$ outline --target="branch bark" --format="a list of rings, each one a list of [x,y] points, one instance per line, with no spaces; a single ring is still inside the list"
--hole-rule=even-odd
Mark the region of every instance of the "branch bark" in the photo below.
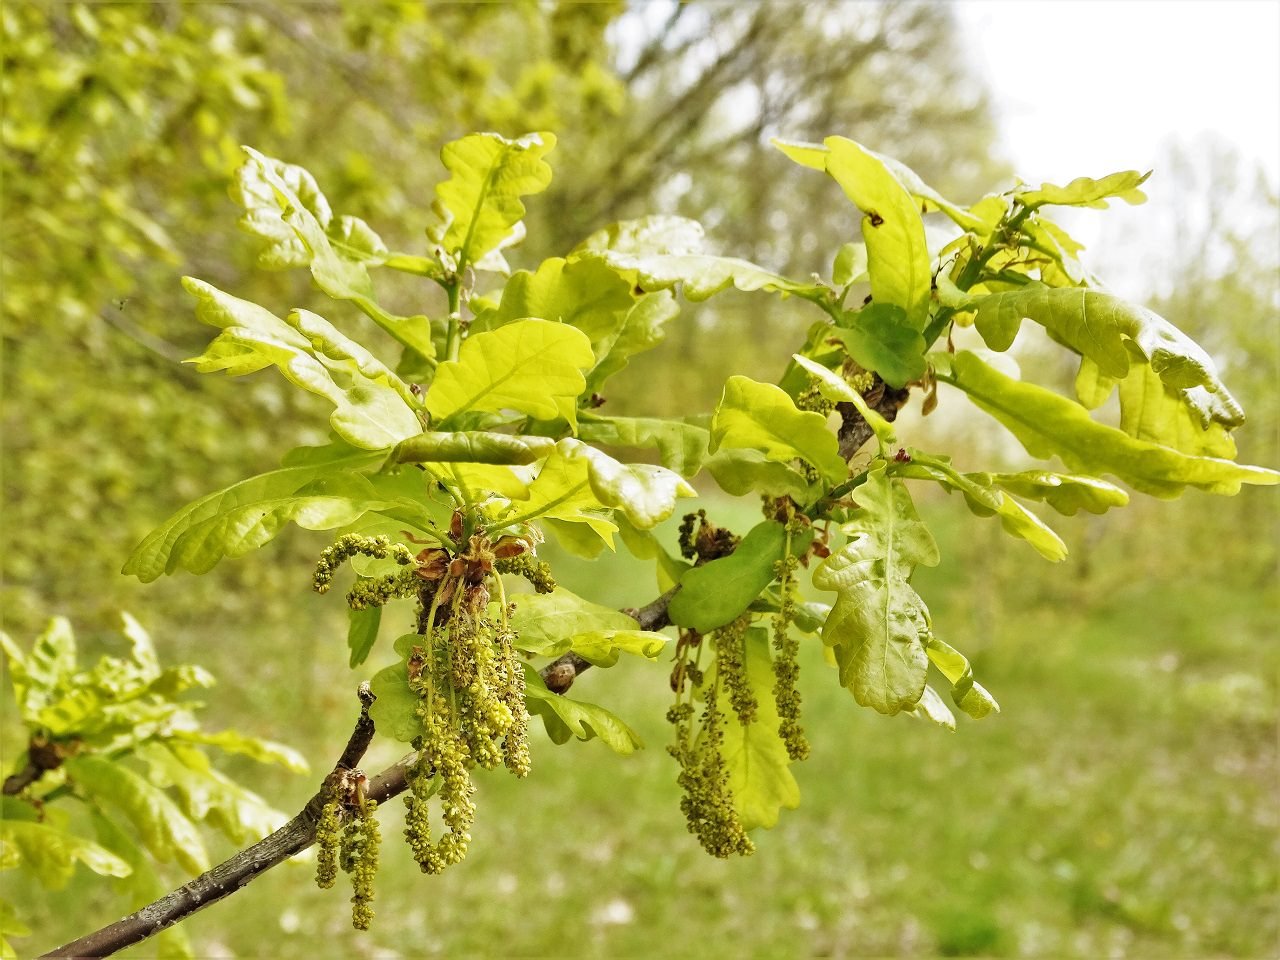
[[[334,777],[357,766],[367,750],[376,730],[368,710],[375,698],[366,681],[359,686],[360,715],[346,745],[332,771],[324,778],[324,784],[285,826],[151,904],[96,931],[41,955],[41,959],[105,957],[142,941],[241,889],[260,875],[310,846],[316,841],[317,824],[328,795],[327,784]],[[417,753],[409,753],[367,781],[365,795],[381,804],[407,790],[407,772],[417,760]],[[590,664],[570,653],[540,671],[549,688],[562,694]],[[636,618],[643,629],[656,630],[668,624],[667,607],[678,588],[674,588],[641,609],[625,611]],[[553,677],[563,684],[559,689],[551,686]]]

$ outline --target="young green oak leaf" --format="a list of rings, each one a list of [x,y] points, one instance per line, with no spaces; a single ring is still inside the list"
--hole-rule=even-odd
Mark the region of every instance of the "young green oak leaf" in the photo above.
[[[467,338],[461,345],[458,360],[441,362],[424,401],[437,430],[449,428],[450,421],[467,412],[513,410],[544,421],[562,416],[576,430],[576,401],[587,385],[583,373],[594,366],[595,359],[588,336],[573,326],[541,319],[524,319]]]
[[[794,362],[812,375],[817,382],[818,389],[823,396],[837,403],[846,402],[853,404],[878,439],[882,449],[891,448],[898,442],[892,426],[881,414],[870,408],[865,399],[846,381],[833,371],[810,359],[799,354],[793,354],[792,358]]]
[[[956,722],[954,714],[941,697],[932,687],[926,684],[920,700],[915,707],[902,711],[906,715],[932,722],[950,731],[954,732],[956,728]]]
[[[929,309],[931,285],[930,259],[919,205],[881,158],[852,140],[842,137],[827,137],[822,148],[776,140],[775,145],[786,155],[803,165],[825,170],[841,187],[849,199],[863,211],[862,232],[867,252],[872,298],[875,303],[900,307],[906,313],[906,325],[918,331],[925,329]]]
[[[967,209],[948,200],[927,184],[915,171],[899,160],[870,150],[863,146],[863,151],[880,162],[920,206],[922,213],[941,211],[965,231],[990,232],[1008,206],[1008,200],[1000,195],[992,195]],[[826,171],[829,149],[826,145],[775,138],[770,143],[796,163],[821,172]],[[987,208],[992,200],[1001,206],[998,214],[992,215]]]
[[[710,450],[713,454],[722,447],[756,450],[768,459],[784,463],[797,458],[807,461],[830,483],[839,483],[847,477],[849,467],[840,456],[837,437],[827,427],[825,417],[815,412],[798,410],[790,396],[778,387],[737,375],[729,377],[712,420]]]
[[[1141,205],[1148,198],[1138,187],[1151,176],[1151,171],[1144,173],[1131,170],[1112,174],[1097,180],[1085,177],[1076,178],[1065,187],[1046,182],[1037,188],[1022,188],[1014,192],[1016,199],[1025,206],[1034,208],[1044,205],[1080,206],[1101,209],[1108,208],[1107,198],[1120,198],[1131,205]]]
[[[189,361],[201,372],[223,371],[236,377],[275,365],[290,382],[329,401],[336,407],[329,420],[336,433],[349,443],[365,449],[384,449],[422,430],[414,410],[417,405],[407,385],[358,344],[343,335],[323,318],[304,310],[295,311],[284,321],[256,304],[232,296],[204,282],[190,277],[183,279],[183,287],[197,299],[197,318],[222,330],[202,355]]]
[[[370,688],[375,698],[368,711],[379,735],[388,736],[399,742],[409,743],[424,733],[422,719],[417,712],[421,703],[418,694],[410,687],[407,668],[407,660],[414,646],[420,646],[424,639],[415,633],[402,635],[395,641],[394,648],[401,660],[377,671],[370,680]]]
[[[685,477],[693,477],[699,472],[707,459],[710,436],[708,427],[700,423],[654,418],[612,417],[584,411],[579,422],[579,438],[586,441],[614,446],[657,449],[661,464]],[[705,414],[702,418],[689,418],[706,422]]]
[[[1073,470],[1096,474],[1111,473],[1142,492],[1166,499],[1177,498],[1187,486],[1223,495],[1236,495],[1242,484],[1272,485],[1280,483],[1280,472],[1217,458],[1190,456],[1168,447],[1132,438],[1121,430],[1095,422],[1082,406],[1045,389],[1005,376],[968,351],[961,351],[951,357],[936,354],[933,359],[939,379],[963,390],[973,402],[1008,428],[1032,456],[1044,459],[1057,455]]]
[[[596,666],[614,666],[623,652],[654,659],[662,652],[667,640],[663,634],[638,629],[638,623],[624,613],[586,600],[563,588],[558,588],[549,594],[522,594],[513,598],[516,608],[510,623],[519,636],[518,648],[537,656],[557,657],[572,650]]]
[[[809,481],[802,472],[790,463],[767,459],[758,450],[723,447],[706,461],[706,467],[722,490],[733,496],[743,496],[753,491],[773,497],[789,496],[802,506],[809,506],[824,493],[823,483]]]
[[[889,468],[895,476],[919,478],[933,480],[947,490],[961,492],[969,509],[978,517],[999,516],[1004,530],[1012,536],[1025,540],[1044,557],[1052,562],[1060,562],[1068,556],[1068,550],[1061,538],[1038,517],[994,483],[991,475],[983,473],[960,473],[951,466],[949,457],[927,454],[912,448],[909,460],[903,464],[893,463]]]
[[[273,809],[259,796],[241,786],[215,769],[204,752],[192,746],[171,741],[143,743],[135,753],[148,766],[148,778],[155,787],[173,791],[184,815],[193,823],[205,821],[221,830],[234,843],[260,839],[282,825],[288,819],[281,813]]]
[[[800,790],[790,770],[790,758],[778,732],[779,721],[773,691],[774,675],[770,660],[768,633],[763,628],[753,627],[748,630],[744,640],[744,673],[758,706],[754,721],[743,726],[733,714],[725,721],[721,751],[729,777],[728,785],[732,795],[734,809],[744,829],[771,828],[776,825],[781,808],[795,809],[800,803]]]
[[[928,658],[952,684],[952,697],[957,706],[974,719],[981,719],[986,716],[1000,711],[999,705],[986,689],[974,681],[972,668],[968,660],[954,648],[930,635],[926,647]]]
[[[743,613],[776,576],[775,564],[783,557],[786,547],[786,530],[783,524],[767,519],[749,531],[732,553],[688,570],[681,579],[681,588],[668,605],[672,623],[693,629],[704,634],[733,621]]]
[[[349,667],[354,669],[367,659],[376,641],[381,620],[382,606],[372,606],[362,610],[348,609],[348,632],[347,641],[350,652]]]
[[[379,261],[388,253],[382,240],[363,220],[349,216],[334,218],[331,206],[312,175],[305,168],[268,157],[246,146],[250,159],[238,168],[231,189],[232,198],[245,210],[239,221],[242,228],[268,242],[258,256],[258,263],[268,269],[309,266],[312,255],[292,227],[283,221],[277,191],[281,191],[287,203],[307,212],[328,236],[331,243],[348,259]]]
[[[121,571],[147,582],[180,569],[204,573],[225,556],[235,558],[273,539],[289,520],[309,529],[330,529],[351,523],[369,511],[396,505],[379,498],[374,487],[355,471],[375,466],[386,456],[381,452],[355,451],[330,462],[286,467],[253,477],[209,494],[181,509],[148,535],[134,550]],[[330,489],[326,495],[308,495],[306,491],[327,483]],[[344,491],[342,495],[335,494],[336,484]]]
[[[590,489],[601,504],[621,512],[632,525],[643,530],[650,529],[673,514],[678,498],[696,496],[696,491],[679,475],[663,467],[644,463],[622,463],[593,447],[573,438],[564,438],[556,444],[567,461],[585,461]]]
[[[452,218],[443,237],[443,246],[454,258],[459,273],[502,246],[517,228],[526,210],[520,197],[543,191],[551,181],[552,169],[542,158],[555,147],[556,139],[550,132],[531,133],[512,141],[492,133],[471,134],[448,144],[442,149],[441,158],[451,177],[436,186],[437,197]]]
[[[1120,408],[1120,429],[1132,437],[1161,444],[1191,455],[1235,459],[1238,449],[1230,432],[1232,426],[1217,420],[1206,423],[1197,411],[1212,409],[1213,399],[1203,387],[1196,386],[1183,390],[1172,389],[1149,364],[1134,364],[1127,376],[1117,382]],[[1082,364],[1082,371],[1085,364],[1094,365],[1086,359]]]
[[[638,297],[633,292],[633,284],[598,256],[575,259],[552,258],[543,262],[535,272],[519,271],[505,285],[499,306],[479,312],[470,329],[474,333],[493,329],[522,318],[539,318],[568,324],[581,330],[589,337],[596,362],[586,377],[588,391],[598,391],[608,377],[624,368],[631,356],[657,346],[664,337],[663,326],[679,312],[672,295],[665,291]]]
[[[561,521],[566,524],[583,525],[611,549],[617,525],[610,519],[609,505],[603,502],[592,487],[590,462],[584,457],[575,455],[576,450],[562,442],[555,445],[528,489],[528,495],[517,505],[513,505],[517,515],[496,520],[504,527],[537,519]]]
[[[707,255],[660,255],[634,256],[610,251],[603,254],[605,260],[614,270],[634,278],[638,286],[647,291],[669,289],[681,284],[684,298],[692,302],[701,302],[730,287],[745,292],[761,290],[786,296],[793,295],[816,302],[827,301],[832,295],[831,288],[822,283],[796,281],[767,270],[745,259]]]
[[[1095,477],[1032,470],[1009,474],[991,474],[992,482],[1013,494],[1022,498],[1043,501],[1061,514],[1073,517],[1081,508],[1096,514],[1104,514],[1108,508],[1124,506],[1129,500],[1127,493],[1113,484]]]
[[[294,192],[294,183],[309,189],[316,187],[314,181],[305,171],[266,157],[249,147],[244,147],[250,158],[245,167],[256,167],[256,179],[266,184],[257,199],[265,192],[274,200],[275,214],[284,228],[293,232],[297,244],[282,247],[276,242],[268,250],[269,255],[282,257],[286,265],[307,265],[316,284],[328,297],[353,303],[402,344],[426,358],[435,356],[429,321],[425,316],[403,317],[389,314],[377,304],[366,262],[383,262],[386,250],[381,241],[365,223],[354,218],[343,218],[336,224],[330,223],[328,205],[317,189],[305,199]],[[260,233],[271,209],[263,205],[254,208],[253,230]],[[292,171],[300,171],[305,177],[287,175]],[[273,226],[270,231],[273,240],[278,231]]]
[[[993,294],[976,300],[976,327],[990,348],[1003,352],[1013,343],[1024,316],[1040,324],[1056,339],[1096,365],[1101,375],[1116,381],[1128,376],[1135,359],[1146,362],[1167,388],[1176,392],[1199,419],[1202,428],[1217,422],[1230,430],[1243,422],[1243,411],[1222,382],[1211,358],[1201,347],[1159,315],[1103,292],[1079,288],[1052,288],[1034,282],[1018,290]]]
[[[858,310],[842,312],[837,326],[830,331],[830,337],[840,341],[850,357],[866,370],[874,371],[890,386],[900,388],[924,375],[926,367],[925,355],[926,344],[922,333],[912,325],[905,310],[895,304],[873,303]]]
[[[652,215],[641,218],[617,222],[590,235],[573,249],[572,255],[614,253],[625,256],[641,257],[655,255],[685,255],[700,254],[703,248],[704,230],[699,222],[683,217],[668,215]]]
[[[525,664],[526,682],[526,703],[529,713],[541,717],[548,735],[555,744],[563,744],[572,737],[584,741],[596,738],[620,755],[628,755],[643,747],[643,741],[626,723],[605,708],[549,691],[541,677],[530,665]]]
[[[824,643],[834,648],[842,682],[860,704],[891,715],[916,706],[922,695],[928,663],[924,645],[930,633],[929,611],[908,580],[917,565],[933,566],[940,560],[935,542],[918,515],[903,481],[889,478],[883,462],[869,470],[866,481],[855,491],[858,508],[852,519],[842,526],[850,541],[821,564],[812,575],[815,588],[837,592],[837,598],[823,629]]]

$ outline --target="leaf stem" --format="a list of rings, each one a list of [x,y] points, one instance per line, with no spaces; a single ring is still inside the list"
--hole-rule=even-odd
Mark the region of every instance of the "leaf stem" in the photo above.
[[[460,298],[461,292],[461,279],[455,279],[445,285],[448,298],[448,308],[449,312],[446,341],[446,360],[456,361],[459,356],[462,337],[461,330]]]

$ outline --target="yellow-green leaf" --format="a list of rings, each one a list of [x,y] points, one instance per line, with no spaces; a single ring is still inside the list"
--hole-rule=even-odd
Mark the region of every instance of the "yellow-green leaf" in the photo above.
[[[576,428],[576,399],[587,387],[583,372],[592,368],[595,360],[588,337],[575,327],[542,319],[525,319],[469,337],[462,343],[458,360],[441,363],[424,401],[437,429],[448,428],[450,419],[467,412],[513,410],[545,421],[561,416]]]
[[[918,515],[903,481],[888,478],[882,463],[868,472],[867,479],[855,492],[858,509],[850,521],[841,526],[850,541],[821,564],[812,574],[815,588],[837,592],[837,599],[823,629],[824,642],[835,649],[842,684],[850,689],[858,703],[889,715],[914,707],[922,696],[927,668],[925,645],[930,629],[928,610],[908,580],[917,565],[934,566],[939,560],[936,544]]]
[[[520,197],[543,191],[551,181],[552,170],[542,158],[555,147],[556,139],[550,132],[528,134],[512,141],[492,133],[472,134],[447,144],[441,152],[442,160],[451,177],[436,186],[437,196],[452,218],[443,238],[443,244],[456,260],[458,272],[481,260],[490,252],[501,247],[517,228],[526,210]]]
[[[848,475],[848,466],[840,456],[836,435],[827,428],[825,417],[815,412],[798,410],[790,396],[778,387],[735,375],[728,380],[712,420],[710,450],[714,453],[722,447],[756,450],[768,459],[785,463],[794,459],[803,459],[815,467],[824,478],[833,483],[841,482]]]

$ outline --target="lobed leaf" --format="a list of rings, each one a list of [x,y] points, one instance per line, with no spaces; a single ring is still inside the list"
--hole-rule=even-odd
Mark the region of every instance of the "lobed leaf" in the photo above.
[[[381,620],[382,608],[377,605],[363,610],[348,609],[348,632],[347,641],[350,652],[349,667],[354,669],[367,659],[376,641]]]
[[[1025,540],[1044,557],[1053,562],[1063,561],[1068,555],[1067,547],[1060,537],[1040,519],[994,483],[991,475],[983,473],[960,473],[953,468],[948,457],[923,453],[913,449],[910,453],[910,462],[900,467],[895,464],[891,468],[895,476],[912,477],[933,480],[949,492],[960,491],[971,512],[980,517],[998,516],[1005,531],[1015,537]]]
[[[343,471],[367,468],[382,459],[382,453],[361,451],[327,463],[286,467],[254,477],[207,495],[180,510],[138,544],[121,571],[147,582],[179,569],[205,573],[224,556],[237,557],[272,539],[289,519],[309,529],[325,529],[351,523],[365,512],[388,504],[376,498],[368,479]],[[357,496],[307,496],[307,487],[333,481]]]
[[[693,477],[700,471],[707,458],[710,435],[708,427],[685,421],[649,418],[614,417],[584,412],[579,424],[579,439],[614,446],[640,448],[656,448],[662,465],[686,477]]]
[[[809,481],[800,471],[790,464],[767,459],[758,450],[729,448],[722,448],[706,461],[706,467],[723,491],[733,496],[743,496],[753,491],[773,497],[789,496],[802,506],[809,506],[823,494],[823,485]]]
[[[1111,507],[1123,506],[1128,503],[1128,495],[1120,488],[1102,479],[1090,476],[1063,474],[1034,470],[1011,474],[991,474],[992,482],[1013,494],[1026,499],[1041,500],[1063,515],[1074,516],[1081,508],[1100,515]]]
[[[864,369],[877,373],[890,386],[900,388],[924,375],[926,343],[921,332],[912,325],[905,311],[895,304],[872,303],[859,310],[843,312],[837,326],[830,331],[830,336],[843,344],[848,355]]]
[[[355,446],[367,449],[382,449],[422,431],[415,412],[416,403],[408,386],[360,345],[346,337],[324,319],[305,310],[294,311],[285,322],[255,303],[231,296],[202,281],[188,277],[183,280],[184,288],[197,298],[197,318],[222,330],[202,355],[189,361],[201,372],[224,371],[231,375],[245,375],[275,365],[290,382],[330,401],[336,407],[329,421],[337,434]]]
[[[458,360],[441,363],[424,401],[437,429],[449,427],[451,421],[468,412],[513,410],[540,419],[565,418],[576,430],[576,399],[587,387],[583,372],[594,367],[595,360],[588,337],[575,327],[540,319],[525,319],[469,337],[461,344]]]
[[[538,519],[551,519],[574,525],[583,524],[604,544],[613,549],[613,534],[618,527],[610,518],[609,505],[603,502],[592,487],[590,461],[562,442],[555,445],[528,490],[528,497],[520,503],[518,519],[498,521],[507,524]]]
[[[184,814],[193,822],[207,821],[235,843],[260,839],[284,824],[286,817],[269,806],[261,797],[244,788],[213,768],[207,756],[197,748],[179,743],[152,743],[140,745],[136,755],[147,764],[149,780],[155,787],[173,790]]]
[[[285,248],[274,246],[268,249],[281,251],[281,265],[304,265],[309,267],[316,285],[328,296],[353,303],[401,343],[427,359],[435,355],[429,320],[424,316],[403,317],[389,314],[376,303],[373,286],[364,261],[383,262],[386,247],[367,225],[356,218],[345,217],[333,224],[327,203],[317,189],[305,199],[294,190],[295,183],[302,183],[309,189],[316,187],[313,179],[300,168],[290,168],[305,175],[305,182],[281,175],[281,170],[290,167],[245,147],[251,159],[245,166],[256,166],[257,176],[266,186],[255,196],[254,225],[259,228],[271,217],[271,206],[262,201],[269,197],[273,202],[275,215],[283,226],[294,234],[294,241]],[[273,237],[279,231],[272,226]]]
[[[1273,485],[1280,482],[1280,472],[1217,458],[1191,456],[1164,446],[1132,438],[1121,430],[1096,423],[1081,406],[1040,387],[1008,378],[971,353],[963,350],[952,357],[934,356],[938,378],[966,392],[972,401],[1003,424],[1033,456],[1045,459],[1057,455],[1073,470],[1096,474],[1110,473],[1144,493],[1167,499],[1179,496],[1188,485],[1214,494],[1235,495],[1243,484]]]
[[[1015,198],[1025,206],[1034,208],[1045,205],[1079,206],[1103,209],[1108,207],[1107,198],[1121,198],[1131,205],[1139,205],[1146,201],[1146,196],[1138,187],[1150,177],[1151,171],[1144,173],[1131,170],[1112,174],[1098,180],[1082,177],[1074,179],[1065,187],[1046,182],[1037,188],[1023,188],[1015,191]]]
[[[520,197],[543,191],[551,181],[552,170],[542,157],[555,147],[556,137],[550,133],[530,133],[513,141],[492,133],[471,134],[448,144],[442,149],[441,158],[451,177],[436,186],[436,195],[452,219],[443,237],[443,245],[455,257],[458,273],[471,264],[477,264],[489,253],[502,247],[515,231],[526,211]]]
[[[27,722],[33,721],[40,712],[59,697],[75,672],[76,664],[76,641],[69,621],[64,617],[53,617],[34,643],[30,653],[24,653],[14,640],[0,631],[0,645],[6,654],[11,683],[21,716]]]
[[[369,714],[379,734],[391,737],[396,741],[409,743],[424,733],[422,719],[418,714],[419,698],[409,685],[406,662],[402,660],[376,672],[370,680],[370,688],[376,699],[370,706]],[[397,640],[397,651],[400,652],[401,644],[407,639],[420,640],[415,633]]]
[[[581,330],[588,336],[596,361],[586,376],[586,390],[597,391],[607,378],[625,367],[630,357],[655,346],[663,339],[663,325],[678,313],[672,294],[664,291],[646,296],[633,295],[633,284],[599,257],[576,259],[553,258],[543,262],[535,272],[519,271],[506,283],[500,303],[493,309],[480,311],[472,325],[472,333],[492,330],[522,318],[538,318],[568,324]]]
[[[872,298],[876,304],[899,306],[905,313],[907,325],[918,331],[925,329],[929,307],[932,275],[920,207],[886,164],[885,160],[857,143],[844,137],[827,137],[822,148],[776,140],[775,145],[796,162],[825,171],[839,184],[849,199],[864,212],[862,234],[866,246]]]
[[[813,376],[820,392],[824,397],[837,403],[844,402],[853,404],[871,429],[883,447],[893,446],[897,441],[892,425],[877,411],[871,408],[863,397],[846,381],[833,371],[810,359],[799,354],[792,354],[793,361]]]
[[[823,629],[824,643],[834,648],[842,684],[850,689],[858,703],[889,715],[914,707],[922,697],[928,660],[924,649],[930,628],[927,607],[908,581],[917,565],[934,566],[939,560],[936,543],[919,517],[903,482],[887,477],[883,463],[869,470],[866,481],[856,490],[858,510],[842,527],[850,541],[822,563],[812,574],[815,588],[837,592],[837,599]]]
[[[618,754],[628,755],[643,747],[640,737],[622,720],[605,708],[550,692],[536,670],[526,664],[526,703],[530,714],[540,716],[549,737],[557,744],[563,744],[573,737],[585,741],[596,738]]]
[[[944,728],[954,732],[956,728],[956,721],[953,713],[940,696],[932,687],[926,684],[920,700],[915,707],[902,711],[906,715],[932,722]]]
[[[1053,338],[1094,363],[1103,376],[1120,381],[1128,376],[1135,358],[1145,362],[1169,390],[1174,391],[1198,418],[1203,429],[1216,422],[1230,430],[1243,422],[1243,411],[1222,382],[1211,358],[1199,345],[1157,314],[1100,291],[1077,288],[1049,288],[1037,283],[1013,291],[993,294],[976,300],[976,327],[990,348],[1002,351],[1011,346],[1024,316],[1043,325]],[[1151,428],[1163,435],[1164,425]],[[1135,403],[1130,399],[1131,417]]]
[[[710,450],[714,453],[722,447],[757,450],[768,459],[783,462],[799,459],[807,460],[828,482],[837,483],[848,477],[848,466],[839,454],[837,437],[827,427],[825,417],[818,413],[798,410],[790,396],[778,387],[735,375],[729,378],[712,420]]]
[[[929,636],[926,651],[929,659],[952,684],[952,697],[957,706],[974,719],[981,719],[991,713],[1000,711],[999,705],[986,689],[974,681],[972,669],[968,660],[956,650],[935,637]]]
[[[309,772],[309,765],[304,756],[294,749],[277,742],[245,734],[229,729],[213,732],[197,729],[176,728],[169,733],[170,739],[216,747],[224,752],[242,755],[261,763],[281,765],[292,772],[304,774]]]
[[[637,631],[638,624],[633,618],[615,609],[591,602],[560,586],[548,594],[522,594],[514,597],[515,609],[510,621],[512,627],[519,635],[518,646],[529,653],[541,656],[558,656],[567,651],[567,639],[577,634],[595,631]]]
[[[652,215],[632,220],[621,221],[593,233],[575,247],[571,254],[611,253],[635,257],[658,255],[692,255],[702,253],[704,230],[700,223],[692,219],[669,215]]]
[[[1182,391],[1171,389],[1149,365],[1134,365],[1126,377],[1119,381],[1120,429],[1130,436],[1171,447],[1183,453],[1234,459],[1238,451],[1230,433],[1231,425],[1213,419],[1206,425],[1196,411],[1212,409],[1213,399],[1203,387],[1198,386]]]
[[[696,496],[696,491],[679,475],[663,467],[644,463],[628,464],[617,461],[603,452],[575,439],[567,438],[557,442],[559,453],[570,463],[585,462],[590,490],[601,504],[622,513],[634,527],[644,530],[649,529],[671,516],[678,498]]]
[[[730,287],[746,292],[763,291],[818,301],[829,299],[831,289],[822,283],[795,281],[767,270],[744,259],[706,255],[629,255],[611,251],[604,254],[605,261],[615,270],[634,277],[637,285],[645,291],[669,289],[681,284],[684,297],[691,302],[703,301]]]

